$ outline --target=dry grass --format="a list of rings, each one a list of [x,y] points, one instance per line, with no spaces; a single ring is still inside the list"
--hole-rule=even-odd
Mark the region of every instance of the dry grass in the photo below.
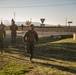
[[[4,49],[4,53],[2,54],[0,54],[0,75],[75,75],[76,73],[76,41],[75,41],[71,38],[64,38],[60,40],[56,40],[51,38],[52,37],[40,37],[39,39],[39,43],[37,44],[36,45],[34,58],[33,61],[35,62],[31,63],[29,60],[29,55],[27,55],[23,52],[25,52],[24,44],[23,46],[22,38],[20,37],[18,37],[17,40],[17,46],[14,48],[8,48],[8,44],[9,45],[11,44],[10,39],[11,38],[5,38],[4,47],[5,47]]]

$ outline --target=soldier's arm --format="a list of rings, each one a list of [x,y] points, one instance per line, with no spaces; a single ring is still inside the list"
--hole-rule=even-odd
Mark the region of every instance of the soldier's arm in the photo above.
[[[35,31],[35,37],[37,43],[38,41],[38,35]]]
[[[6,31],[4,29],[4,37],[6,37]]]

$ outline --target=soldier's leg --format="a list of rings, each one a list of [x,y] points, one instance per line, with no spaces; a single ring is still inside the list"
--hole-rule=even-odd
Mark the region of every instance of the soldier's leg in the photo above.
[[[3,44],[1,44],[1,53],[3,53]]]
[[[11,32],[11,43],[13,46],[13,32]]]
[[[3,52],[3,39],[1,39],[0,42],[0,50],[2,54]]]
[[[16,44],[16,37],[14,35],[13,40],[13,44]]]
[[[14,41],[13,39],[14,43],[15,45],[16,43],[16,35],[18,34],[14,33]]]
[[[13,45],[17,44],[15,43],[16,41],[14,35],[12,38],[12,45]]]
[[[26,45],[27,53],[30,54],[30,43],[26,43]]]
[[[13,37],[12,35],[11,40],[12,46],[13,44]]]
[[[30,50],[31,50],[30,62],[31,61],[32,61],[34,54],[34,44],[31,44]]]
[[[0,44],[0,53],[1,51],[1,42]]]
[[[1,39],[0,41],[0,53],[1,51]]]
[[[16,36],[15,35],[15,45],[17,41]]]
[[[12,32],[11,34],[12,40],[11,41],[13,46],[15,44],[16,40],[16,33]]]

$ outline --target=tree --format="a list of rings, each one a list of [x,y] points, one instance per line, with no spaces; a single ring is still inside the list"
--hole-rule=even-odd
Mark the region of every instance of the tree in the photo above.
[[[28,26],[32,25],[31,24],[31,22],[30,21],[26,21],[25,25]]]

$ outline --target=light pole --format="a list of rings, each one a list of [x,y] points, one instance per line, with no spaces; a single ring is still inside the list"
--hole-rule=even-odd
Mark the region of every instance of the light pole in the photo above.
[[[16,13],[14,11],[14,20],[15,22]]]

